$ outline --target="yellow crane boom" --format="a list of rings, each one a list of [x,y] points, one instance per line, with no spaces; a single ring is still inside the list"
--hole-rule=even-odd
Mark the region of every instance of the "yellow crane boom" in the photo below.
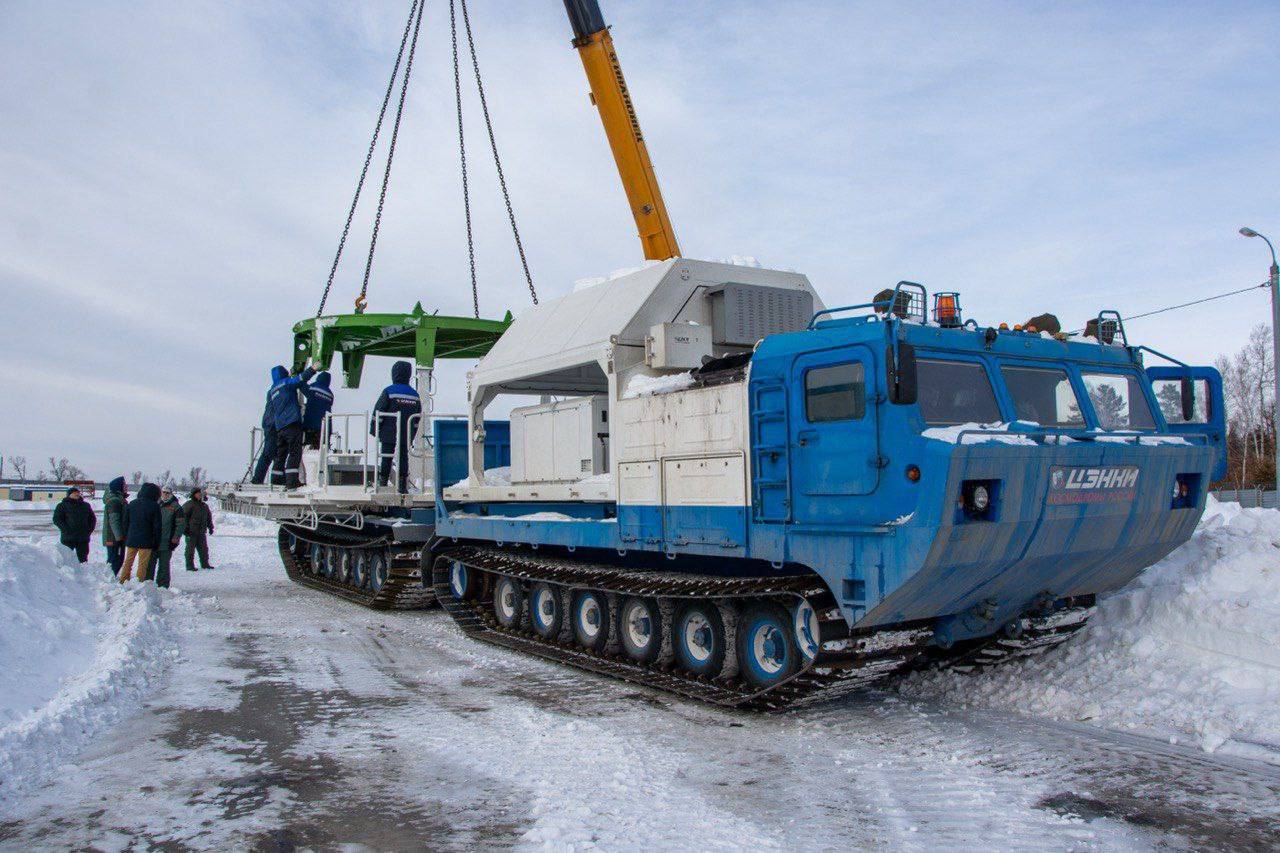
[[[646,259],[663,260],[681,255],[674,229],[670,220],[610,33],[596,0],[564,0],[574,32],[573,44],[581,58],[591,90],[592,101],[598,109],[638,231]]]

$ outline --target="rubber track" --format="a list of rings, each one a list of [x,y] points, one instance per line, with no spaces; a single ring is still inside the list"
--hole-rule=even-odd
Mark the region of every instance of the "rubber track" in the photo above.
[[[473,545],[460,545],[437,550],[431,576],[438,602],[468,636],[510,649],[729,708],[784,711],[827,700],[875,683],[906,667],[932,640],[932,629],[923,627],[889,630],[851,637],[825,585],[813,576],[749,577],[722,577],[627,570],[612,566]],[[689,676],[663,663],[639,664],[618,653],[588,651],[567,640],[546,640],[530,630],[507,630],[498,626],[484,597],[466,601],[454,599],[450,584],[450,563],[456,560],[476,571],[626,596],[637,596],[715,599],[772,599],[788,604],[807,597],[819,615],[822,640],[817,657],[788,680],[766,690],[757,690],[736,678],[705,679]],[[734,653],[733,628],[726,625],[728,651]]]
[[[288,578],[298,584],[378,610],[405,610],[426,609],[433,605],[434,594],[423,585],[418,550],[401,554],[389,554],[388,577],[382,588],[377,591],[355,587],[307,572],[289,546],[289,538],[295,537],[302,541],[351,549],[368,549],[372,541],[357,534],[340,534],[330,531],[291,530],[281,524],[278,536],[279,550]]]
[[[941,661],[938,667],[966,673],[978,672],[1009,661],[1037,656],[1065,642],[1083,628],[1096,607],[1091,603],[1066,607],[1048,614],[1022,618],[1022,633],[1017,637],[996,635],[955,657]]]

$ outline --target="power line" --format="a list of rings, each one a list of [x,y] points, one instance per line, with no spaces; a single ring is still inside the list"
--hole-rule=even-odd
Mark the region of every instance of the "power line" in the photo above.
[[[1256,285],[1227,292],[1180,304],[1172,305],[1135,315],[1122,317],[1125,322],[1148,317],[1175,310],[1200,304],[1259,289],[1268,287],[1270,282],[1263,282]],[[1078,334],[1084,331],[1084,327],[1076,330],[1070,334]]]

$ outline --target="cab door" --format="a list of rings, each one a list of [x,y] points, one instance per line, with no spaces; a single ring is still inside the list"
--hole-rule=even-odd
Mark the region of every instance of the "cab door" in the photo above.
[[[1227,457],[1225,411],[1221,374],[1213,367],[1155,366],[1147,368],[1146,372],[1152,384],[1154,395],[1171,433],[1204,434],[1217,453],[1211,480],[1218,481],[1227,474]]]
[[[870,494],[877,488],[881,463],[877,431],[877,410],[880,400],[878,376],[872,351],[866,346],[851,346],[802,355],[792,364],[790,417],[791,445],[790,451],[793,519],[796,523],[848,522],[858,516],[858,497]]]

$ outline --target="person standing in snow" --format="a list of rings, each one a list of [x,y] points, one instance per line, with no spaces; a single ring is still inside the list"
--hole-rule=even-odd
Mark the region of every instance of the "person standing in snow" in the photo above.
[[[118,576],[124,560],[127,517],[125,477],[121,476],[111,480],[104,498],[104,522],[102,530],[103,544],[107,551],[108,562],[114,574]]]
[[[139,495],[127,505],[124,561],[119,575],[120,583],[126,583],[132,578],[133,568],[136,562],[139,581],[146,581],[152,553],[159,547],[161,528],[161,514],[159,506],[160,489],[155,483],[144,483],[139,490]]]
[[[305,446],[312,449],[319,449],[325,418],[333,408],[334,395],[330,388],[331,374],[327,371],[320,371],[312,382],[304,387],[303,392],[305,400],[302,423]]]
[[[213,568],[209,563],[208,541],[206,537],[214,532],[213,517],[212,510],[204,499],[203,490],[198,487],[191,492],[190,499],[181,509],[186,537],[185,558],[187,571],[197,571],[194,557],[199,554],[201,568],[208,570]]]
[[[271,371],[271,383],[265,400],[263,414],[261,420],[261,427],[263,434],[263,440],[259,455],[256,461],[250,483],[260,485],[265,483],[267,474],[275,458],[277,445],[277,435],[274,423],[271,406],[271,390],[278,383],[288,376],[287,371],[282,365],[275,365]]]
[[[295,489],[300,485],[299,473],[302,450],[302,414],[298,392],[311,378],[316,370],[308,365],[299,375],[282,377],[272,388],[269,397],[269,404],[276,433],[276,450],[274,468],[272,472],[272,485],[282,485],[287,489]]]
[[[91,536],[96,527],[96,515],[77,487],[73,486],[68,488],[66,496],[56,507],[53,513],[53,522],[60,532],[61,544],[74,550],[80,563],[87,563]]]
[[[152,556],[150,566],[150,573],[157,586],[168,588],[170,584],[170,571],[172,555],[185,529],[185,517],[182,506],[173,493],[171,487],[162,487],[159,505],[161,516],[160,536],[157,549]]]
[[[392,384],[386,387],[378,398],[370,424],[370,434],[377,436],[380,444],[381,454],[379,469],[379,485],[386,485],[389,481],[393,456],[398,456],[398,490],[405,493],[407,486],[409,445],[416,436],[417,423],[411,431],[408,425],[411,417],[422,412],[421,402],[417,391],[408,384],[412,373],[412,365],[406,361],[398,361],[393,364],[391,371]],[[379,417],[379,413],[389,414],[398,413],[399,419],[390,416]],[[396,454],[397,439],[399,448]]]

